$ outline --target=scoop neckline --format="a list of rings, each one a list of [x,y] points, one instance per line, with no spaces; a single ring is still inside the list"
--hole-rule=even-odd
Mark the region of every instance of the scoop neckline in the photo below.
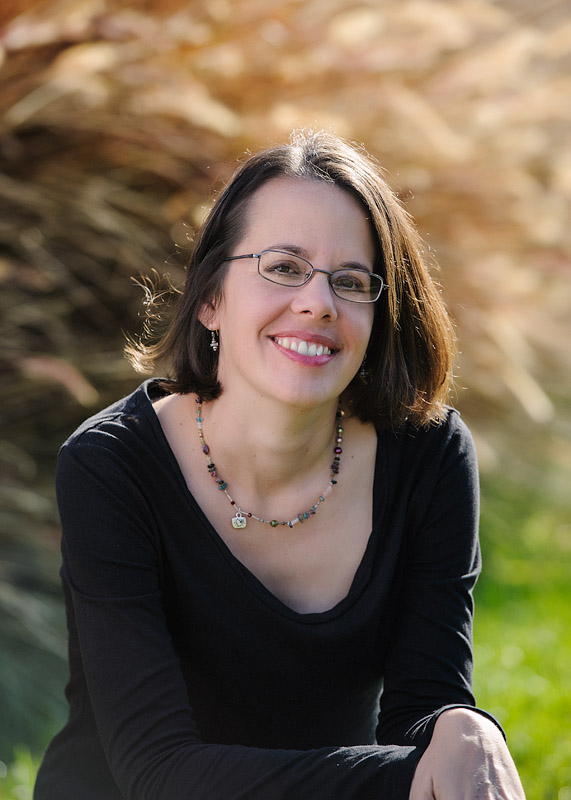
[[[180,466],[170,446],[153,405],[153,399],[168,395],[157,383],[158,379],[154,378],[144,382],[137,391],[142,393],[149,418],[157,436],[168,458],[177,481],[181,486],[185,500],[191,505],[203,529],[232,569],[242,580],[251,594],[259,601],[281,616],[302,624],[322,624],[336,619],[349,611],[362,596],[372,575],[374,559],[378,543],[380,525],[384,504],[379,497],[380,476],[383,466],[383,454],[385,449],[381,447],[381,435],[377,430],[377,445],[373,485],[373,522],[365,550],[357,568],[347,595],[329,609],[318,612],[299,612],[289,606],[279,598],[246,566],[236,557],[208,519],[188,487]],[[382,497],[386,501],[386,492]]]

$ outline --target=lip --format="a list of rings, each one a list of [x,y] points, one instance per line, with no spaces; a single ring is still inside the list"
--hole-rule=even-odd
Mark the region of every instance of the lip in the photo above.
[[[339,346],[332,338],[321,335],[298,331],[294,332],[290,331],[268,337],[280,352],[291,360],[305,365],[317,367],[329,363],[335,356],[339,350]],[[323,346],[328,348],[331,352],[327,354],[317,355],[305,355],[298,352],[282,346],[277,339],[293,338]]]
[[[333,354],[340,350],[340,347],[337,341],[331,337],[320,334],[307,331],[293,330],[288,330],[269,335],[270,337],[275,343],[277,339],[289,338],[293,338],[315,343],[320,344],[329,348]]]

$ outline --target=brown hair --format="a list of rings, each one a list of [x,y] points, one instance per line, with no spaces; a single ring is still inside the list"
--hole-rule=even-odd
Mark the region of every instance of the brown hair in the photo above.
[[[366,379],[356,375],[345,391],[343,398],[350,410],[362,420],[372,422],[380,428],[399,428],[407,419],[418,427],[439,419],[449,390],[454,342],[452,327],[438,289],[428,271],[421,240],[411,219],[387,184],[376,161],[363,150],[329,133],[300,131],[293,133],[290,142],[255,154],[240,166],[219,196],[200,231],[189,264],[185,286],[178,300],[174,316],[164,336],[153,344],[129,343],[127,354],[135,368],[143,372],[149,372],[158,359],[166,359],[171,363],[172,377],[161,382],[168,391],[182,393],[196,392],[206,399],[214,399],[223,391],[217,377],[217,356],[209,346],[210,333],[198,319],[204,305],[220,299],[229,256],[243,233],[249,202],[256,190],[274,177],[285,176],[324,181],[344,189],[359,201],[369,218],[377,253],[375,269],[386,281],[388,289],[376,303],[374,321],[366,357]],[[154,314],[151,300],[150,317]]]

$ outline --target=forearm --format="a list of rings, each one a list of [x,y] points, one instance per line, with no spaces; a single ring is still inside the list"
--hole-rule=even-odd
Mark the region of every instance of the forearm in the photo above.
[[[300,800],[312,800],[317,797],[326,797],[330,800],[364,800],[368,798],[390,798],[394,800],[407,800],[409,787],[421,752],[415,747],[382,747],[371,745],[302,751],[288,750],[269,750],[237,746],[199,744],[162,765],[160,771],[141,778],[127,790],[126,796],[156,800],[169,800],[174,797],[207,800],[222,798],[229,800],[288,800],[294,797]]]

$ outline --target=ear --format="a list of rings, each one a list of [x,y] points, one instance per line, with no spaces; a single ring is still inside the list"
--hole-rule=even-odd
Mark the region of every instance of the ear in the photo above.
[[[216,308],[213,302],[206,303],[202,306],[198,315],[199,321],[209,330],[216,330],[218,329]]]

